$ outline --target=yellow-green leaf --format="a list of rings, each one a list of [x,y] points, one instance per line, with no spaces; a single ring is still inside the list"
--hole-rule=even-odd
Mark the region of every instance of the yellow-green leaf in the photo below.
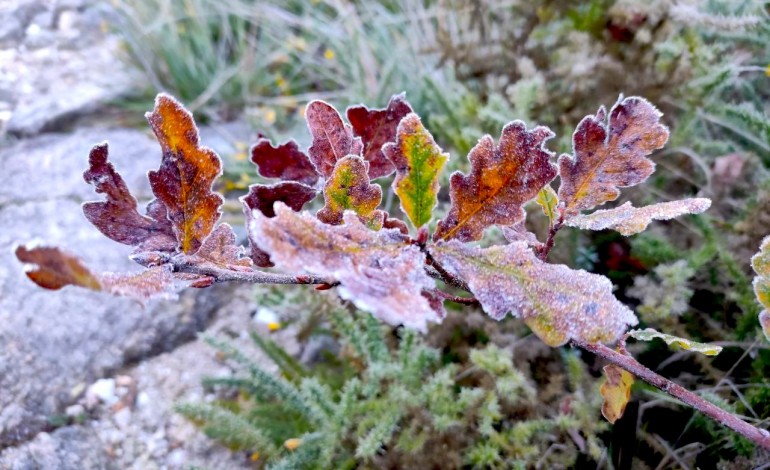
[[[558,205],[558,196],[555,190],[548,184],[541,189],[536,199],[537,204],[542,208],[543,212],[549,219],[552,224],[555,217],[556,209]]]
[[[343,220],[343,214],[346,209],[354,212],[371,228],[377,229],[381,228],[384,214],[376,209],[380,203],[382,196],[382,191],[379,185],[371,184],[367,173],[368,165],[361,156],[349,155],[337,161],[331,175],[324,186],[325,205],[317,214],[318,218],[325,223],[335,225],[341,224]]]
[[[708,356],[714,356],[720,353],[723,348],[717,345],[692,341],[687,339],[662,333],[650,328],[642,330],[633,330],[629,332],[629,336],[641,341],[651,341],[656,338],[661,339],[666,342],[669,346],[674,345],[681,347],[683,349],[701,353]]]
[[[631,392],[631,388],[634,382],[634,378],[632,374],[614,364],[610,364],[603,368],[606,379],[602,385],[600,390],[603,398],[602,413],[606,420],[613,424],[620,418],[621,418],[630,399]]]
[[[762,243],[759,252],[752,257],[751,263],[753,268],[757,275],[754,280],[753,284],[756,295],[759,302],[765,309],[759,314],[759,321],[765,336],[770,342],[770,236],[767,236]]]
[[[442,152],[440,147],[436,144],[432,136],[422,124],[417,114],[411,113],[402,119],[397,130],[397,142],[388,144],[383,147],[383,152],[390,161],[395,165],[397,173],[393,186],[401,202],[401,208],[416,228],[420,228],[431,220],[433,208],[437,205],[437,196],[439,189],[438,176],[448,158],[448,154]]]

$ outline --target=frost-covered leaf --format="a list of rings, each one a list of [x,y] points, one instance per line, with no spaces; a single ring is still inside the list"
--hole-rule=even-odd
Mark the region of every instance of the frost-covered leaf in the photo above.
[[[315,198],[316,190],[302,183],[288,181],[269,186],[265,185],[250,185],[249,193],[241,198],[244,209],[247,228],[253,218],[253,211],[257,210],[266,217],[275,217],[274,203],[282,202],[295,211],[300,211],[305,204]],[[259,240],[254,239],[249,232],[250,251],[250,257],[258,267],[269,267],[273,266],[268,254],[260,248]]]
[[[531,246],[538,246],[540,243],[535,234],[526,229],[524,221],[522,221],[512,226],[507,226],[502,228],[503,234],[507,241],[512,242],[524,242]]]
[[[572,339],[579,339],[589,343],[614,341],[626,331],[627,327],[635,325],[637,320],[632,311],[616,299],[612,293],[613,286],[606,277],[580,270],[574,270],[562,265],[544,263],[522,242],[482,249],[453,241],[430,247],[430,253],[447,271],[465,281],[488,315],[497,320],[504,318],[508,312],[521,319],[548,345],[559,346]]]
[[[628,236],[644,231],[653,220],[669,220],[685,214],[698,214],[707,210],[711,204],[711,200],[706,198],[693,198],[649,205],[639,208],[634,207],[629,201],[616,208],[596,211],[590,214],[581,214],[566,220],[567,225],[587,230],[599,230],[612,229],[617,231],[623,235]]]
[[[238,270],[249,270],[252,264],[252,260],[244,255],[242,247],[236,244],[236,237],[231,226],[226,223],[221,223],[215,229],[192,258],[199,267],[208,264],[227,269]]]
[[[663,340],[668,346],[675,345],[683,349],[701,353],[708,356],[714,356],[720,353],[723,348],[721,346],[705,343],[696,342],[683,338],[658,332],[650,327],[642,330],[632,330],[628,332],[629,336],[641,341],[651,341],[657,338]]]
[[[137,201],[130,192],[124,180],[108,160],[108,143],[103,143],[93,147],[89,155],[89,167],[83,176],[85,181],[95,187],[96,192],[106,196],[106,200],[87,202],[82,207],[85,217],[108,238],[123,244],[134,246],[143,244],[152,239],[156,251],[174,250],[176,242],[171,225],[166,216],[166,208],[158,199],[152,201],[147,208],[147,216],[139,214]]]
[[[142,302],[154,297],[174,297],[173,277],[168,266],[156,266],[136,274],[117,274],[111,273],[97,274],[93,272],[76,256],[56,247],[42,246],[18,246],[15,251],[17,258],[24,264],[26,276],[42,288],[57,290],[69,285],[81,287],[97,291],[104,291],[116,295],[131,297]]]
[[[548,128],[540,126],[527,132],[524,122],[514,121],[503,128],[500,143],[496,146],[490,135],[482,137],[470,153],[471,171],[467,176],[457,172],[452,175],[450,185],[451,208],[445,219],[439,222],[434,238],[438,240],[457,239],[461,241],[479,240],[486,228],[492,225],[513,225],[526,217],[522,205],[536,197],[540,190],[557,175],[557,168],[549,161],[553,153],[544,148],[545,141],[554,135]]]
[[[623,415],[631,395],[631,388],[634,382],[634,378],[632,374],[625,370],[613,364],[604,366],[603,370],[606,378],[602,385],[600,391],[603,398],[602,411],[603,416],[613,425]]]
[[[362,220],[374,228],[378,228],[382,226],[384,214],[376,210],[382,200],[382,190],[379,185],[370,183],[367,173],[367,164],[362,157],[349,155],[337,161],[333,172],[327,180],[324,187],[325,205],[317,214],[318,218],[323,222],[334,225],[342,223],[344,211],[349,210],[353,211],[360,216]]]
[[[556,192],[549,183],[541,189],[537,196],[536,201],[538,205],[542,208],[543,212],[549,219],[553,223],[557,216],[558,197]]]
[[[292,140],[274,147],[268,139],[262,138],[251,148],[251,160],[258,168],[259,174],[267,178],[278,178],[284,181],[294,181],[311,186],[315,185],[319,178],[318,172],[308,156],[300,150],[296,142]]]
[[[409,234],[409,230],[406,223],[400,219],[391,217],[387,212],[384,212],[384,218],[383,222],[382,227],[388,229],[395,229],[399,230],[402,234],[407,235]]]
[[[760,251],[752,257],[751,263],[753,268],[757,275],[753,282],[754,289],[759,302],[765,309],[759,314],[759,321],[766,338],[770,341],[770,235],[763,240],[760,247]]]
[[[249,226],[252,237],[260,242],[277,266],[289,272],[301,271],[323,276],[329,276],[340,282],[338,289],[341,296],[353,302],[356,306],[393,325],[401,324],[424,331],[428,321],[440,321],[439,315],[422,292],[434,287],[434,282],[424,271],[425,255],[415,246],[408,244],[408,238],[396,230],[383,229],[376,232],[366,227],[353,212],[345,212],[343,219],[345,224],[336,226],[324,224],[306,212],[298,214],[282,204],[276,204],[276,218],[267,218],[256,212]]]
[[[645,99],[637,97],[628,97],[612,106],[608,120],[603,106],[596,114],[587,116],[580,122],[573,135],[573,156],[563,155],[559,160],[561,183],[558,194],[567,219],[580,212],[616,199],[619,195],[619,188],[633,186],[646,180],[654,171],[655,164],[646,157],[655,150],[662,148],[668,139],[668,130],[660,121],[661,113]]]
[[[328,103],[317,100],[309,103],[306,108],[305,117],[313,139],[312,145],[308,150],[308,154],[316,169],[325,177],[330,177],[337,161],[348,155],[361,155],[363,145],[360,138],[354,136],[351,128],[343,122],[342,118],[336,109]]]
[[[355,135],[361,137],[363,144],[363,158],[369,162],[369,178],[374,179],[389,175],[394,171],[394,164],[383,154],[382,147],[389,142],[393,142],[396,138],[396,131],[400,121],[408,114],[412,112],[412,108],[405,98],[406,94],[402,93],[391,97],[386,108],[382,109],[370,109],[362,105],[348,108],[346,114]]]
[[[221,172],[221,161],[213,150],[199,145],[198,131],[191,114],[182,105],[169,95],[159,94],[156,99],[154,110],[146,116],[162,148],[163,154],[160,169],[148,173],[152,190],[156,197],[166,206],[180,250],[187,254],[195,253],[212,230],[220,216],[220,207],[223,202],[222,197],[212,191],[212,185]]]
[[[395,166],[397,174],[393,184],[394,190],[401,202],[401,208],[417,229],[431,221],[433,208],[438,204],[437,195],[439,190],[438,177],[449,156],[440,149],[429,132],[425,128],[416,114],[412,113],[403,118],[397,128],[397,142],[388,144],[383,147],[383,153]]]

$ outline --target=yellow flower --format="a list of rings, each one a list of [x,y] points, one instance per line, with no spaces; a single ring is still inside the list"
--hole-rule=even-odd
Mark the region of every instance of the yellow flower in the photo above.
[[[281,328],[281,324],[278,322],[270,322],[266,324],[268,328],[271,332],[279,330]]]
[[[260,453],[259,452],[255,452],[251,454],[250,459],[253,463],[254,462],[258,461],[260,457]]]
[[[765,70],[765,72],[766,76],[770,77],[770,65],[769,63]]]
[[[325,59],[329,60],[333,60],[335,58],[335,54],[334,51],[328,48],[324,51],[324,55]]]
[[[296,438],[292,438],[287,440],[284,442],[284,447],[289,450],[293,451],[299,447],[302,443],[301,439]]]

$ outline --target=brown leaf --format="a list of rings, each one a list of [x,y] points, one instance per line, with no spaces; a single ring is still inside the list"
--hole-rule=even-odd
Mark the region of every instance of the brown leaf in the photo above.
[[[598,230],[613,229],[626,236],[635,234],[644,231],[653,220],[669,220],[682,215],[702,213],[710,207],[711,201],[705,198],[693,198],[662,203],[636,208],[629,202],[615,208],[606,210],[599,210],[587,215],[580,214],[567,220],[567,225],[587,230]]]
[[[609,364],[602,369],[606,378],[601,387],[601,394],[603,398],[602,414],[610,423],[614,424],[623,415],[631,395],[631,388],[634,382],[634,378],[632,374],[621,368],[613,364]]]
[[[199,145],[198,131],[191,114],[179,103],[169,95],[161,94],[156,97],[155,109],[146,116],[162,148],[163,156],[159,170],[147,173],[154,194],[168,208],[168,218],[171,222],[181,251],[187,254],[195,253],[212,230],[220,216],[220,207],[223,202],[222,197],[212,191],[212,185],[221,172],[221,161],[213,150]]]
[[[369,178],[374,179],[389,175],[395,170],[394,166],[388,158],[382,153],[382,148],[386,143],[395,141],[397,128],[403,117],[412,112],[412,108],[405,98],[405,92],[391,97],[386,108],[382,109],[370,109],[362,105],[349,107],[346,114],[355,135],[361,138],[364,146],[363,151],[363,158],[369,162]]]
[[[557,172],[556,167],[549,160],[554,154],[544,148],[544,142],[555,135],[547,128],[541,126],[527,131],[524,122],[514,121],[503,128],[500,142],[496,147],[491,136],[483,136],[468,155],[472,166],[470,174],[466,176],[458,172],[453,174],[450,181],[451,208],[445,219],[439,222],[433,239],[440,240],[457,239],[461,241],[473,241],[481,238],[485,229],[492,225],[514,225],[525,217],[523,205],[537,196],[540,190],[554,178]]]
[[[295,211],[301,210],[304,205],[315,197],[317,193],[313,188],[298,182],[283,182],[271,186],[261,185],[252,185],[247,195],[241,198],[244,209],[247,228],[253,218],[252,210],[256,210],[267,217],[275,217],[274,202],[282,202]],[[251,252],[250,257],[258,267],[269,267],[273,266],[268,254],[259,247],[259,240],[254,239],[249,232],[250,248]]]
[[[387,212],[384,212],[384,218],[383,222],[382,227],[386,229],[396,229],[400,231],[403,235],[409,235],[409,229],[406,223],[400,219],[391,217]]]
[[[47,289],[56,290],[69,285],[77,286],[97,291],[104,291],[116,295],[131,297],[143,303],[153,297],[174,297],[173,282],[173,277],[167,265],[153,267],[137,274],[122,274],[106,273],[97,275],[87,268],[78,257],[56,247],[38,246],[17,246],[15,253],[18,259],[25,264],[26,275],[39,286]]]
[[[198,266],[204,266],[208,264],[227,269],[236,270],[251,270],[252,260],[244,256],[244,251],[242,247],[236,244],[236,237],[231,226],[226,223],[220,223],[205,241],[196,254],[192,256]]]
[[[308,156],[300,150],[296,142],[292,140],[274,147],[269,140],[262,138],[251,148],[251,160],[258,168],[259,174],[267,178],[278,178],[285,181],[294,181],[311,186],[315,185],[319,178],[318,172]]]
[[[407,237],[396,230],[384,229],[376,232],[367,228],[353,212],[346,212],[343,218],[345,224],[336,226],[324,224],[306,212],[298,214],[282,204],[276,204],[276,217],[268,218],[256,213],[249,227],[252,238],[259,240],[277,266],[290,272],[304,271],[311,274],[332,277],[341,283],[337,289],[342,297],[351,301],[358,307],[393,325],[403,325],[425,331],[428,321],[441,321],[429,300],[422,296],[422,291],[434,287],[434,281],[424,272],[425,256],[416,246],[409,245]]]
[[[89,167],[83,176],[86,182],[93,185],[97,193],[105,194],[106,200],[83,203],[83,211],[86,218],[107,237],[120,243],[135,246],[153,239],[155,244],[161,248],[173,250],[176,243],[170,223],[166,217],[166,210],[160,201],[154,200],[147,207],[148,216],[141,215],[137,209],[137,201],[130,192],[124,180],[108,160],[108,143],[93,146],[89,156]]]
[[[370,183],[367,173],[367,164],[362,157],[349,155],[337,161],[333,172],[326,181],[324,189],[325,205],[317,214],[318,218],[325,223],[335,225],[342,223],[344,210],[352,210],[357,214],[372,228],[378,229],[382,226],[384,215],[381,211],[376,210],[382,200],[382,190],[379,185]]]
[[[638,323],[634,313],[612,295],[613,285],[606,277],[559,265],[542,262],[524,242],[514,242],[508,245],[482,249],[453,240],[433,246],[429,249],[432,256],[445,270],[466,282],[486,313],[498,321],[510,313],[521,319],[549,346],[559,346],[571,339],[578,339],[590,343],[615,341],[629,326]]]
[[[309,158],[323,177],[330,177],[337,161],[348,155],[361,155],[363,145],[360,138],[354,137],[350,126],[345,124],[337,110],[329,104],[319,100],[309,102],[306,109],[305,116],[307,124],[313,138],[312,144],[308,151]]]
[[[646,180],[654,171],[655,164],[646,157],[655,150],[663,147],[668,139],[668,130],[660,121],[661,113],[644,98],[630,97],[615,103],[607,120],[605,108],[601,107],[595,115],[586,116],[579,124],[573,136],[573,156],[562,155],[559,160],[561,184],[557,195],[567,218],[574,216],[580,212],[616,199],[619,195],[619,188],[633,186]]]

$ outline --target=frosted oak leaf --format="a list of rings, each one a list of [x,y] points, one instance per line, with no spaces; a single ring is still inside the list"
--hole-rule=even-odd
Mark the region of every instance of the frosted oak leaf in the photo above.
[[[685,214],[698,214],[707,210],[711,204],[711,200],[704,198],[693,198],[662,203],[636,208],[629,201],[616,208],[596,211],[585,215],[581,214],[567,220],[567,225],[587,230],[598,230],[613,229],[626,236],[643,232],[653,220],[669,220]]]

